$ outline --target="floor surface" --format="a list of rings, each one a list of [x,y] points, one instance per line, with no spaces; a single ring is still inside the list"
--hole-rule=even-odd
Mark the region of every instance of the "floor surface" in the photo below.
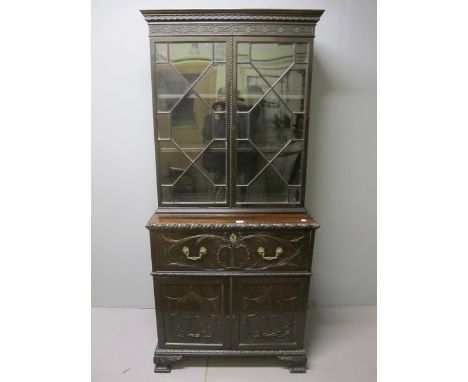
[[[245,382],[302,381],[325,382],[376,382],[376,307],[356,307],[323,308],[311,310],[308,314],[309,321],[306,330],[305,342],[308,353],[308,369],[306,374],[290,374],[285,364],[275,359],[230,358],[203,358],[185,359],[174,364],[172,372],[168,374],[153,374],[152,356],[156,343],[156,330],[154,310],[148,309],[92,308],[92,382],[116,382],[120,381],[139,382],[148,381],[195,382],[240,381]]]

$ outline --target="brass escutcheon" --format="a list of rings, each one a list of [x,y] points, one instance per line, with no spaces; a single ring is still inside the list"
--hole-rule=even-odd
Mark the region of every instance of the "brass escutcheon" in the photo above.
[[[237,237],[233,232],[229,237],[229,241],[234,244],[235,243],[237,242]]]

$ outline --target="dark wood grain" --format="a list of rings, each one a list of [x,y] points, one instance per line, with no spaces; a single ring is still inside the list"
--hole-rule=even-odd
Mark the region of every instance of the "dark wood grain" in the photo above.
[[[287,364],[291,373],[305,372],[307,359],[303,344],[315,232],[320,226],[306,211],[304,205],[307,152],[305,148],[299,180],[287,180],[288,187],[300,187],[300,199],[291,201],[289,197],[281,203],[267,197],[254,203],[237,200],[237,141],[238,133],[236,123],[238,109],[237,68],[237,46],[238,42],[295,44],[294,62],[298,63],[297,44],[307,44],[308,56],[305,64],[308,75],[304,83],[304,105],[310,105],[313,42],[316,24],[324,10],[276,10],[255,9],[215,10],[147,10],[141,12],[149,25],[153,95],[155,102],[158,96],[156,53],[155,44],[215,42],[226,45],[226,80],[225,89],[227,160],[226,192],[227,198],[218,204],[199,198],[175,202],[171,199],[165,204],[159,199],[158,208],[146,225],[150,234],[152,269],[157,322],[158,342],[154,355],[155,373],[171,372],[171,364],[186,357],[209,356],[258,357],[276,357]],[[303,142],[307,147],[310,112],[307,107],[303,111],[304,129]],[[158,110],[154,109],[155,139],[158,144]],[[158,158],[157,163],[157,180],[158,194],[162,195]],[[267,189],[262,193],[274,195],[274,191]],[[156,159],[159,151],[156,143]]]

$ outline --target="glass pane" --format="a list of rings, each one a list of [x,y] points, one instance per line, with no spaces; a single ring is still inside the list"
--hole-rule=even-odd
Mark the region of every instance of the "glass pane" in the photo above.
[[[303,151],[304,143],[303,141],[296,141],[291,143],[281,151],[279,155],[272,161],[272,164],[275,168],[282,176],[286,182],[290,185],[301,185],[302,155]]]
[[[274,88],[278,94],[285,102],[288,108],[293,112],[300,112],[304,111],[305,101],[305,86],[307,66],[306,64],[295,64],[277,84]]]
[[[268,163],[263,157],[249,142],[243,141],[237,141],[237,147],[236,151],[237,157],[237,185],[248,185],[254,178]]]
[[[169,139],[170,137],[170,130],[171,124],[170,120],[171,114],[169,113],[158,113],[157,116],[157,125],[156,123],[158,134],[158,138],[163,139]]]
[[[295,61],[296,63],[303,62],[307,62],[308,56],[308,44],[306,43],[297,43],[296,45],[295,43],[296,51]]]
[[[236,194],[236,199],[238,203],[247,203],[247,191],[248,187],[246,186],[237,186],[236,189],[237,193]]]
[[[226,201],[226,187],[215,187],[215,203],[225,203]]]
[[[211,66],[197,82],[194,87],[195,91],[200,98],[204,100],[207,105],[214,111],[223,112],[226,108],[225,104],[226,100],[226,90],[224,86],[218,87],[218,84],[225,84],[226,72],[225,64],[217,63]]]
[[[173,197],[175,203],[215,203],[217,187],[215,187],[200,171],[195,166],[191,166],[188,170],[173,186]]]
[[[162,195],[161,197],[163,202],[167,203],[171,203],[172,201],[172,186],[163,186],[162,189]]]
[[[205,147],[207,147],[212,137],[212,115],[211,111],[201,99],[194,92],[189,92],[185,98],[175,107],[171,115],[172,140],[188,155],[193,159],[197,157]]]
[[[178,43],[156,44],[158,61],[168,61],[156,64],[157,100],[158,104],[157,123],[159,146],[159,173],[161,185],[161,200],[162,204],[195,203],[226,203],[227,166],[226,117],[226,72],[225,55],[226,43],[200,42]]]
[[[265,97],[250,113],[250,127],[248,137],[270,161],[291,139],[291,115],[287,109],[275,93],[271,91]]]
[[[242,113],[238,112],[237,115],[237,122],[236,126],[237,134],[237,138],[242,139],[247,139],[249,134],[249,121],[252,115],[249,113]]]
[[[292,139],[304,139],[304,114],[292,114]]]
[[[226,120],[226,113],[211,113],[211,118],[208,116],[204,122],[203,135],[205,142],[209,142],[213,140],[218,140],[222,139],[222,140],[226,139],[226,127],[227,129]]]
[[[169,44],[169,55],[170,61],[174,66],[190,84],[193,84],[203,72],[207,68],[209,67],[213,59],[213,43],[195,42],[193,43],[173,43]]]
[[[156,50],[156,62],[163,62],[167,63],[168,61],[168,53],[167,48],[168,50],[167,44],[161,44],[155,44]]]
[[[204,172],[213,184],[220,185],[226,185],[226,141],[214,141],[203,153],[200,157],[196,162],[197,166]]]
[[[291,43],[278,44],[280,43],[263,43],[261,44],[252,44],[251,49],[251,63],[271,86],[283,75],[294,62],[295,54],[295,45]]]
[[[166,185],[170,185],[174,183],[184,172],[191,164],[190,160],[170,141],[159,141],[159,175],[161,180],[161,184]]]
[[[269,86],[251,64],[238,64],[237,73],[237,89],[238,93],[237,104],[238,111],[246,111],[251,109],[263,96],[268,90]]]
[[[226,60],[226,48],[225,43],[215,43],[214,46],[214,61],[221,62],[225,62]]]
[[[250,43],[238,43],[237,46],[237,62],[250,62]]]
[[[308,47],[307,43],[237,43],[237,86],[238,92],[236,124],[237,144],[237,161],[236,202],[249,204],[284,203],[296,204],[301,202],[302,178],[305,127],[304,118]]]
[[[248,188],[247,193],[247,203],[285,203],[288,199],[288,187],[285,183],[273,168],[269,166],[256,178]]]
[[[170,111],[178,101],[182,98],[189,88],[188,83],[168,64],[156,64],[156,69],[157,102],[157,111]]]

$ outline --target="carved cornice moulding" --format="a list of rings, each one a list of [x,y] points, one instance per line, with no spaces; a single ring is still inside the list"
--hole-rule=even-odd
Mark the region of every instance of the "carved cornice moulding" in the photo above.
[[[302,223],[294,224],[290,223],[278,224],[275,223],[271,224],[239,224],[235,223],[217,224],[169,224],[147,224],[146,228],[150,230],[164,230],[168,231],[187,230],[233,230],[237,231],[254,230],[316,230],[321,226],[317,223]]]
[[[182,34],[207,35],[239,35],[243,34],[264,35],[289,35],[314,36],[315,26],[324,11],[320,10],[288,10],[250,9],[248,10],[141,10],[142,14],[149,25],[150,36],[178,35]]]
[[[184,22],[227,21],[231,22],[236,21],[264,21],[287,22],[305,22],[314,24],[318,22],[324,10],[282,10],[260,9],[253,9],[237,10],[232,10],[142,10],[141,12],[148,23],[159,22]]]

